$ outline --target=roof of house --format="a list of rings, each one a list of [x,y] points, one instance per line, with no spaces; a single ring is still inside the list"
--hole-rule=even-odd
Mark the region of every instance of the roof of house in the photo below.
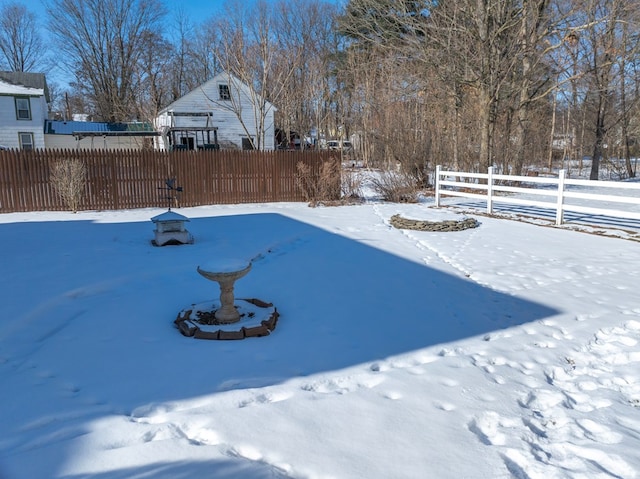
[[[153,127],[150,123],[143,122],[121,123],[95,122],[73,121],[45,120],[45,134],[73,135],[79,133],[116,134],[124,134],[123,137],[128,133],[152,133],[155,131]]]
[[[235,88],[244,89],[247,91],[252,88],[240,80],[235,76],[226,72],[221,72],[176,100],[164,108],[159,111],[159,115],[168,114],[174,111],[184,98],[204,91],[211,87],[215,87],[219,82],[223,82],[227,84],[232,84]],[[195,116],[189,112],[180,111],[173,114],[177,116]],[[209,103],[211,103],[216,106],[209,105],[209,108],[204,108],[204,110],[212,110],[218,108],[216,100]],[[277,109],[271,102],[266,101],[269,110],[277,111]],[[197,112],[196,115],[200,116]]]
[[[45,75],[44,73],[21,72],[5,71],[0,71],[0,81],[2,81],[10,84],[43,90],[46,100],[50,102],[48,88]]]

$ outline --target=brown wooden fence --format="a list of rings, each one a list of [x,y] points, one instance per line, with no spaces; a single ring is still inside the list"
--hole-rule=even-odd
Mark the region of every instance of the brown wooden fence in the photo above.
[[[66,206],[55,191],[50,182],[50,172],[53,164],[64,159],[81,159],[87,167],[86,189],[79,210],[110,210],[168,206],[167,191],[162,189],[167,179],[174,179],[183,189],[172,206],[197,206],[201,205],[293,201],[306,201],[296,182],[297,163],[302,162],[309,166],[312,175],[318,175],[322,162],[339,160],[328,151],[293,152],[289,151],[261,152],[206,150],[202,151],[168,152],[133,150],[108,151],[104,150],[48,150],[26,151],[0,151],[0,213],[31,211],[46,211],[67,210]]]

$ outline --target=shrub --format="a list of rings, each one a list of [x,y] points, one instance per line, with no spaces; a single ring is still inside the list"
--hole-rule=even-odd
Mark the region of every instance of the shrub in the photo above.
[[[362,192],[363,180],[362,174],[358,171],[343,170],[341,177],[341,190],[342,198],[346,200],[356,200],[362,198],[363,194]]]
[[[326,161],[322,163],[318,176],[313,175],[310,166],[302,162],[298,162],[296,166],[297,170],[296,178],[296,182],[306,200],[313,206],[323,201],[334,201],[340,198],[340,192],[341,188],[340,179],[340,172],[338,163],[334,161]]]
[[[69,210],[76,213],[85,190],[87,170],[83,162],[77,159],[64,159],[54,164],[50,176],[50,180],[54,189],[61,198]]]
[[[372,178],[371,183],[373,190],[385,201],[405,203],[414,203],[418,201],[419,186],[414,176],[403,171],[391,171],[387,170],[382,172],[379,176]]]

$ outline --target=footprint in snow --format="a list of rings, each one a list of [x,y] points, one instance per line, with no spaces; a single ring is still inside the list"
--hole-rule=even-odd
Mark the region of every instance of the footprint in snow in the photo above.
[[[344,394],[352,392],[362,388],[371,389],[384,382],[384,378],[376,375],[363,375],[359,377],[354,376],[350,377],[335,378],[307,383],[301,386],[301,390],[325,394]]]
[[[285,391],[280,391],[276,392],[271,392],[262,394],[242,400],[239,404],[240,409],[241,408],[257,404],[266,404],[280,402],[289,399],[292,395],[292,393]]]
[[[447,412],[452,411],[456,409],[456,407],[454,404],[446,402],[435,402],[434,405],[436,408]]]
[[[493,411],[487,411],[474,418],[468,425],[469,430],[474,433],[483,444],[487,445],[502,446],[507,444],[507,435],[502,432],[502,428],[511,428],[516,427],[520,424],[517,420],[503,417]]]
[[[576,422],[579,427],[584,430],[585,436],[595,442],[606,444],[616,444],[622,441],[622,435],[609,429],[609,428],[590,419],[586,418],[577,420]]]

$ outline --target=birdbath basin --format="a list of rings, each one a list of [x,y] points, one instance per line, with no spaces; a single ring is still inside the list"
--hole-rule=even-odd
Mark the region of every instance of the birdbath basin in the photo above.
[[[198,273],[207,279],[218,283],[220,288],[220,299],[221,307],[215,312],[214,317],[217,324],[230,324],[240,321],[240,314],[234,305],[234,289],[235,281],[246,275],[251,270],[251,263],[245,260],[233,259],[222,259],[220,260],[212,261],[197,267]]]

